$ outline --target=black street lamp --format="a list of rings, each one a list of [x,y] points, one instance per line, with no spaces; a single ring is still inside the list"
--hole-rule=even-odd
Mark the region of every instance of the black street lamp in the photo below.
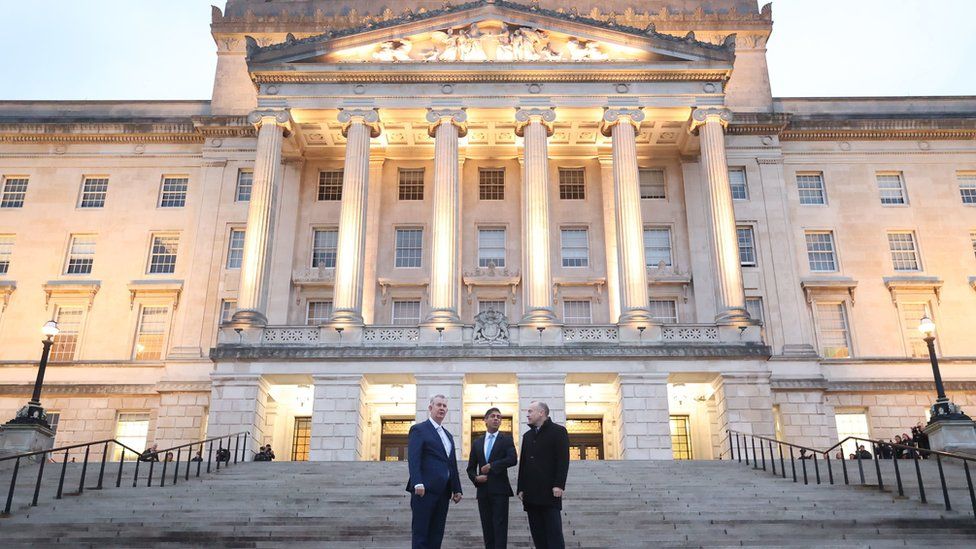
[[[927,345],[937,392],[937,400],[932,406],[929,424],[941,421],[954,420],[971,420],[958,406],[950,401],[946,395],[941,375],[935,348],[935,324],[926,314],[920,321],[918,329],[923,335],[923,339]]]
[[[40,402],[40,397],[47,364],[53,339],[59,332],[57,324],[53,319],[45,323],[41,330],[45,338],[42,342],[43,348],[32,396],[28,404],[17,413],[17,417],[7,423],[13,425],[40,425],[46,428],[50,428],[46,418],[46,414]]]

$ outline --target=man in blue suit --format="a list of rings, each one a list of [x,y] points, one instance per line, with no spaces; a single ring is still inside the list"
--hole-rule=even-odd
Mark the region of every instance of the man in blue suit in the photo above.
[[[406,490],[411,492],[412,528],[412,548],[417,549],[437,549],[441,547],[450,500],[461,502],[462,492],[453,437],[442,425],[448,410],[447,398],[443,395],[435,395],[429,402],[429,420],[411,426],[408,437],[408,455],[409,477]]]

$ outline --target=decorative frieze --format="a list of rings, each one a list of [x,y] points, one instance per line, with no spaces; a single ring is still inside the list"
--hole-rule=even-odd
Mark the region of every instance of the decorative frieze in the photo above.
[[[708,343],[710,342],[719,343],[719,332],[717,327],[711,326],[664,326],[662,329],[662,339],[666,342],[700,342]]]
[[[563,341],[567,343],[611,343],[619,341],[619,332],[617,326],[598,326],[576,327],[565,326],[562,330]]]
[[[363,342],[366,344],[391,344],[414,345],[419,342],[420,333],[419,328],[405,327],[366,327],[363,331]]]
[[[320,340],[320,329],[317,327],[283,327],[279,328],[267,328],[263,331],[262,338],[262,343],[268,345],[317,344]]]

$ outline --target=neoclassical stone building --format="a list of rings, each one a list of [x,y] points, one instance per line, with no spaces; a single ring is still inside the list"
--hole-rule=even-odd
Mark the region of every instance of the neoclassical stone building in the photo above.
[[[450,399],[449,431],[461,434],[464,454],[487,406],[499,406],[517,435],[527,402],[543,398],[572,432],[574,457],[583,459],[718,458],[726,428],[756,432],[825,448],[847,433],[889,438],[922,420],[935,392],[917,323],[925,313],[935,318],[950,396],[960,405],[976,405],[976,340],[971,336],[976,298],[976,98],[772,98],[764,51],[773,26],[771,10],[750,0],[584,0],[568,11],[561,2],[482,0],[453,4],[438,1],[229,0],[224,10],[214,8],[212,27],[219,62],[211,101],[125,102],[0,102],[0,410],[6,419],[27,401],[36,371],[41,325],[53,317],[59,325],[42,401],[56,419],[58,445],[117,436],[139,446],[155,440],[161,447],[216,434],[250,430],[255,444],[271,443],[284,459],[377,460],[402,458],[406,425],[425,414],[428,397],[441,392]]]

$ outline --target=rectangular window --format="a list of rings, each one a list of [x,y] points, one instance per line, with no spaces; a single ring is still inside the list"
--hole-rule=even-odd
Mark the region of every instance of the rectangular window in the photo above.
[[[149,413],[139,412],[141,413],[119,413],[116,426],[115,439],[126,446],[135,450],[140,451],[147,447],[147,443],[150,417]],[[123,450],[121,446],[115,445],[115,453],[114,460],[119,460]],[[133,459],[137,458],[126,452]]]
[[[83,181],[82,190],[79,205],[80,208],[100,208],[104,207],[107,194],[108,184],[108,178],[94,178],[86,177]]]
[[[424,168],[414,169],[405,169],[401,168],[398,173],[399,181],[399,200],[424,200]]]
[[[0,194],[0,208],[19,208],[23,207],[25,201],[28,184],[28,178],[24,177],[8,177],[3,180],[2,194]]]
[[[333,310],[333,302],[330,300],[318,300],[314,301],[309,301],[307,305],[307,310],[306,323],[311,326],[321,325],[327,323],[332,316]]]
[[[159,205],[162,208],[181,208],[185,206],[188,188],[188,177],[163,177]]]
[[[832,232],[827,231],[805,232],[806,247],[807,249],[808,261],[810,270],[814,272],[833,272],[837,271],[837,263]]]
[[[740,262],[741,266],[757,266],[757,259],[754,238],[754,232],[752,226],[740,226],[736,228]]]
[[[154,234],[152,237],[148,274],[171,274],[175,272],[175,267],[177,259],[179,237],[175,235],[158,235]]]
[[[220,324],[225,324],[231,321],[232,318],[237,309],[237,300],[227,299],[221,300],[220,319]]]
[[[242,264],[245,238],[246,234],[245,229],[231,229],[229,236],[226,269],[240,269]]]
[[[505,229],[501,228],[480,228],[478,234],[478,255],[479,267],[495,267],[504,268],[506,256],[505,251]]]
[[[393,300],[392,321],[393,325],[416,325],[420,323],[421,316],[420,305],[420,300]]]
[[[894,271],[920,271],[921,269],[914,232],[892,232],[887,235]]]
[[[645,259],[646,266],[653,267],[665,266],[668,267],[672,266],[671,232],[669,227],[645,227],[643,235]]]
[[[249,202],[250,200],[253,183],[253,171],[249,169],[242,169],[238,171],[238,176],[235,195],[235,202]]]
[[[338,229],[314,229],[312,256],[312,260],[311,264],[312,268],[335,268],[337,255],[338,233]]]
[[[907,204],[907,199],[903,177],[901,173],[877,173],[876,177],[882,205],[902,205]]]
[[[912,303],[900,302],[899,305],[901,310],[903,327],[908,356],[915,358],[925,358],[929,357],[927,343],[923,340],[923,336],[918,329],[922,317],[927,316],[931,319],[931,311],[928,303]]]
[[[820,171],[815,173],[797,173],[796,178],[799,196],[799,201],[801,205],[826,205],[826,196],[823,175]]]
[[[504,200],[504,169],[500,168],[481,168],[479,171],[479,200]]]
[[[846,358],[851,356],[850,348],[849,325],[846,309],[844,303],[816,303],[816,316],[821,353],[824,358]]]
[[[564,300],[564,324],[585,325],[592,324],[591,309],[591,303],[587,300]]]
[[[584,228],[571,228],[569,229],[561,229],[561,255],[563,267],[588,267],[588,230]]]
[[[0,275],[6,275],[9,271],[13,248],[15,240],[15,235],[0,235]]]
[[[167,330],[169,311],[167,306],[145,306],[141,308],[134,353],[135,360],[139,361],[158,360],[162,359],[164,348],[164,342]]]
[[[478,300],[478,312],[495,311],[505,314],[506,310],[506,304],[505,300]]]
[[[92,271],[96,246],[96,237],[93,235],[72,235],[69,247],[68,256],[65,269],[65,274],[73,275],[84,274],[90,274]]]
[[[872,438],[870,436],[867,414],[863,412],[835,412],[835,420],[838,437],[838,442],[851,437],[866,439]],[[849,440],[842,445],[844,459],[848,459],[850,455],[855,453],[860,442],[855,440]]]
[[[959,185],[962,202],[964,204],[976,204],[976,172],[961,172],[956,174]]]
[[[649,310],[651,315],[654,320],[663,324],[674,324],[678,322],[677,309],[676,300],[661,300],[653,299],[649,301]]]
[[[418,268],[422,266],[423,244],[423,230],[419,228],[412,228],[408,229],[396,229],[395,256],[395,267],[400,268]]]
[[[764,321],[764,316],[762,298],[760,297],[747,297],[745,303],[747,311],[752,319],[762,322]]]
[[[729,168],[728,174],[731,192],[733,200],[748,200],[749,196],[745,168],[741,167],[737,167],[735,168]]]
[[[320,201],[340,201],[342,198],[342,189],[344,172],[341,170],[328,170],[319,172],[319,178],[317,199]]]
[[[60,421],[60,412],[56,412],[46,411],[46,419],[50,427],[52,432],[56,434]]]
[[[54,337],[49,359],[53,362],[67,362],[73,360],[76,352],[79,339],[84,311],[81,307],[58,307],[57,313],[55,317],[60,332]]]
[[[560,199],[567,200],[581,200],[585,199],[585,180],[583,168],[559,168],[559,185]]]
[[[641,199],[666,199],[666,188],[665,173],[663,169],[639,169],[639,175],[640,195]]]

